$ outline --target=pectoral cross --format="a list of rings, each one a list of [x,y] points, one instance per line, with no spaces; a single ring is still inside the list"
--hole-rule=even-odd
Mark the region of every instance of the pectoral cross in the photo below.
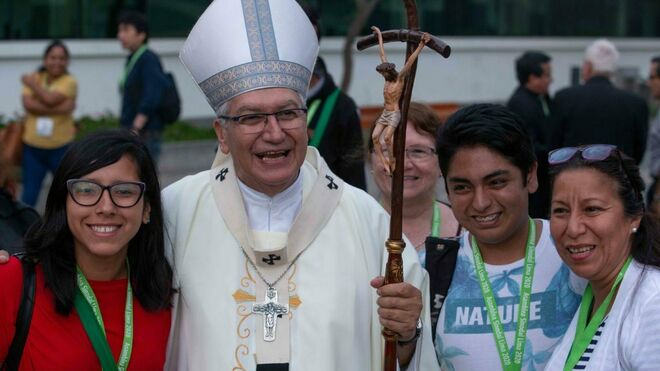
[[[264,332],[264,341],[271,342],[275,340],[277,321],[278,316],[289,313],[289,304],[283,305],[278,303],[278,292],[272,287],[268,287],[266,293],[264,302],[260,304],[253,304],[252,311],[254,313],[260,314],[264,316],[263,320]]]

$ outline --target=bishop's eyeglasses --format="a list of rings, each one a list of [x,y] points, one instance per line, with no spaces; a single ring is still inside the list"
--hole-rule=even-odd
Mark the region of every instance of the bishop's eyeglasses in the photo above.
[[[244,132],[248,134],[253,134],[262,132],[265,129],[269,116],[274,116],[280,128],[284,130],[298,129],[303,126],[305,115],[308,109],[304,108],[291,108],[271,113],[252,113],[235,116],[220,115],[219,118],[232,121],[241,127]]]
[[[80,179],[71,179],[66,182],[68,191],[74,202],[82,206],[95,206],[100,200],[104,191],[108,190],[109,195],[112,202],[115,206],[122,208],[129,208],[137,204],[141,199],[145,189],[145,183],[141,182],[120,182],[106,186],[90,180]]]

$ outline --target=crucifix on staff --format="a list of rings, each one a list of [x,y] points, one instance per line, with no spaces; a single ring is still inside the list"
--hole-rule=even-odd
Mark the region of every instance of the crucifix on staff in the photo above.
[[[405,244],[402,239],[403,170],[403,166],[395,166],[403,163],[405,148],[405,138],[408,108],[411,100],[418,57],[425,45],[446,58],[450,56],[451,48],[440,39],[425,32],[420,32],[415,0],[403,0],[406,9],[408,29],[381,31],[376,27],[372,27],[373,34],[359,40],[357,44],[358,51],[378,44],[380,48],[381,63],[376,70],[385,77],[384,98],[384,110],[376,123],[372,139],[378,156],[384,163],[392,175],[392,188],[390,230],[389,237],[385,243],[388,253],[385,277],[385,283],[403,282],[403,268],[402,254]],[[397,333],[384,327],[383,334],[385,340],[384,371],[395,371],[397,366],[397,344],[401,345]],[[398,74],[393,65],[386,60],[383,44],[394,41],[407,42],[406,62]],[[421,318],[418,322],[418,331],[421,331]]]

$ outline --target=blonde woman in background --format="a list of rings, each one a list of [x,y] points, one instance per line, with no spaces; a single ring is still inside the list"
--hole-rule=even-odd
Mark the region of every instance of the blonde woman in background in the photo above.
[[[449,205],[436,200],[436,192],[437,184],[442,175],[438,163],[436,152],[436,134],[442,123],[437,114],[429,107],[423,104],[412,102],[408,112],[408,123],[406,127],[406,137],[404,169],[403,214],[403,231],[414,246],[420,257],[421,263],[425,266],[426,256],[425,243],[427,236],[440,237],[451,237],[460,234],[460,227]],[[391,213],[391,177],[373,149],[373,145],[370,141],[370,162],[375,182],[380,191],[380,202],[387,211]]]

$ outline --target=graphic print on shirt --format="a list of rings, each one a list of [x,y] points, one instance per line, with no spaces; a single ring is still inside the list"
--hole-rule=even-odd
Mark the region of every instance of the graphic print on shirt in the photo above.
[[[459,369],[477,364],[465,358],[476,349],[485,346],[493,346],[492,353],[496,355],[493,341],[491,324],[489,320],[474,266],[470,257],[471,251],[462,247],[457,258],[457,263],[451,285],[441,313],[435,345],[437,355],[443,370]],[[528,328],[530,332],[524,349],[523,370],[537,370],[542,369],[568,327],[580,301],[580,295],[575,292],[569,269],[556,256],[556,262],[537,259],[537,274],[535,274],[530,306]],[[522,261],[504,267],[492,266],[488,268],[491,284],[504,330],[508,337],[516,331],[520,298],[520,286],[523,270]],[[480,356],[484,360],[491,359],[485,353]],[[550,242],[542,248],[554,248]],[[508,339],[508,344],[512,351],[513,341]]]
[[[453,281],[460,284],[452,284],[445,305],[445,333],[459,333],[466,334],[491,333],[492,330],[475,271],[473,266],[465,256],[459,256]],[[568,269],[562,265],[545,291],[533,293],[531,299],[528,329],[542,328],[544,334],[548,337],[554,338],[562,335],[566,329],[575,310],[579,304],[580,297],[571,290],[568,283],[569,275]],[[522,274],[522,266],[509,271],[505,270],[490,277],[492,288],[497,301],[499,314],[505,331],[516,331],[518,310],[520,298],[520,278]],[[561,320],[556,316],[562,316]],[[513,279],[516,275],[518,280]]]

